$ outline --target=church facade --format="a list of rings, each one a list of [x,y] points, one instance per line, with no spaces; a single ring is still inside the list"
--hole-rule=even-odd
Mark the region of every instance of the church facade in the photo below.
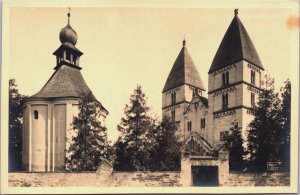
[[[67,26],[61,29],[59,36],[61,44],[57,50],[53,54],[56,58],[56,62],[55,71],[40,91],[28,98],[24,105],[23,112],[23,121],[24,119],[22,142],[22,163],[24,171],[35,172],[48,172],[61,171],[65,170],[65,162],[66,152],[69,144],[67,140],[73,135],[70,132],[73,116],[78,116],[78,102],[81,97],[87,94],[91,91],[85,82],[80,70],[81,70],[79,59],[83,53],[75,47],[78,38],[76,32],[70,25],[70,13],[68,13],[68,22]],[[103,126],[108,112],[102,105],[100,120]],[[95,102],[99,100],[94,97]]]
[[[185,39],[183,42],[183,46],[170,72],[162,92],[162,116],[168,116],[177,123],[179,128],[178,135],[180,140],[184,142],[185,148],[197,155],[208,155],[212,151],[218,151],[224,144],[224,139],[230,132],[230,128],[234,126],[241,129],[242,137],[246,138],[248,125],[254,117],[254,113],[253,108],[257,102],[258,96],[261,90],[261,82],[264,76],[264,68],[252,41],[245,28],[238,16],[238,10],[235,10],[234,17],[226,32],[216,53],[209,70],[200,70],[200,72],[208,71],[208,89],[205,88],[198,71],[187,49]]]

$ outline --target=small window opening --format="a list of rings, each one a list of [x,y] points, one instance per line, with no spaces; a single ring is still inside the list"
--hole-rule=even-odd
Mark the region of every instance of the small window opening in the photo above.
[[[36,110],[34,110],[34,119],[38,119],[38,111]]]

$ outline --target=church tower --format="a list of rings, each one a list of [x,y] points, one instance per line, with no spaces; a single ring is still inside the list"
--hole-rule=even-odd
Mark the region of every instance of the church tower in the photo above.
[[[238,16],[238,10],[236,9],[234,13],[234,17],[224,36],[213,60],[208,73],[209,75],[208,97],[210,113],[209,126],[210,131],[208,140],[212,145],[216,147],[222,144],[224,140],[224,136],[229,133],[229,128],[233,125],[237,126],[241,129],[244,139],[246,136],[247,125],[252,121],[254,113],[253,109],[259,93],[261,89],[261,81],[264,75],[264,69],[258,54],[244,26]]]
[[[79,62],[80,57],[83,53],[75,47],[77,40],[77,34],[70,24],[70,13],[68,13],[68,24],[60,32],[59,36],[61,44],[59,48],[53,53],[56,57],[56,62],[55,71],[50,78],[39,92],[28,98],[24,105],[23,112],[23,118],[24,122],[22,135],[23,141],[22,162],[24,171],[35,172],[41,172],[60,171],[65,170],[65,159],[68,146],[67,140],[70,135],[67,133],[71,126],[72,121],[74,116],[78,115],[78,99],[87,94],[91,91],[85,82],[80,71],[81,69]],[[100,119],[103,124],[109,112],[102,106]]]
[[[198,71],[186,47],[186,42],[184,39],[182,48],[179,54],[176,59],[174,64],[169,74],[163,89],[162,94],[162,116],[168,116],[179,125],[179,130],[178,135],[180,135],[180,139],[182,140],[187,136],[188,132],[187,125],[184,124],[189,122],[189,129],[192,129],[192,122],[186,120],[184,116],[185,111],[192,100],[194,95],[197,93],[201,96],[205,90],[205,88],[201,79]]]

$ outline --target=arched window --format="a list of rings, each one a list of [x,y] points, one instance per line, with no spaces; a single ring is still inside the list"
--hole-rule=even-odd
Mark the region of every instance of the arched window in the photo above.
[[[222,95],[222,108],[224,109],[228,107],[228,93],[226,93]]]
[[[223,86],[230,84],[229,83],[229,72],[227,71],[226,73],[222,73],[222,82]]]
[[[229,82],[229,72],[227,70],[226,75],[226,83],[228,86]]]
[[[205,118],[201,118],[200,128],[202,129],[205,128]]]
[[[187,127],[188,131],[191,131],[192,129],[192,121],[188,121],[187,124],[188,129]]]
[[[251,93],[251,107],[255,107],[255,94],[253,93]]]
[[[38,111],[36,110],[34,110],[34,119],[38,119]]]
[[[171,117],[172,121],[175,121],[175,110],[172,110],[171,113]]]
[[[253,70],[251,70],[251,83],[254,84],[255,84],[255,71]]]
[[[175,104],[176,102],[176,92],[172,92],[171,95],[171,104]]]

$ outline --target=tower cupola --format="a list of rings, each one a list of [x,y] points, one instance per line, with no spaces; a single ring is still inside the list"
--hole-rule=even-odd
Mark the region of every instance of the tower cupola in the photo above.
[[[80,57],[83,53],[78,49],[75,46],[77,42],[78,38],[76,31],[71,27],[70,22],[70,15],[71,17],[70,11],[70,7],[67,15],[68,17],[68,24],[63,28],[61,30],[59,34],[59,38],[61,43],[61,45],[53,54],[56,56],[57,60],[56,66],[54,69],[56,70],[63,65],[67,65],[78,69],[82,69],[79,66],[79,59]]]

